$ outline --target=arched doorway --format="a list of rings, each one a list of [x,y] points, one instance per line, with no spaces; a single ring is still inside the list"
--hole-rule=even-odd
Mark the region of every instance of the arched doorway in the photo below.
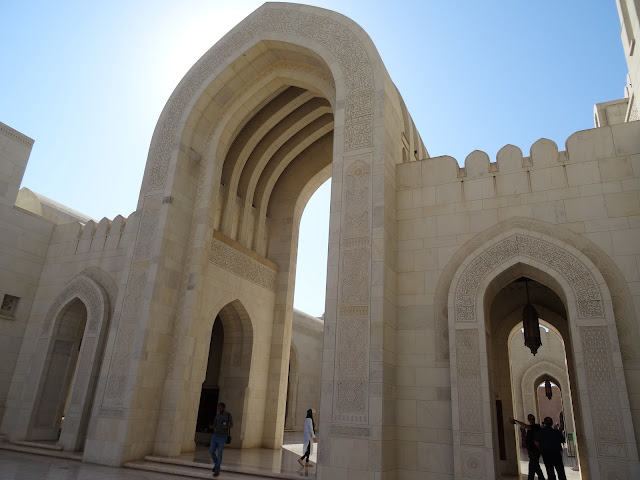
[[[553,323],[563,335],[567,349],[569,378],[575,378],[578,394],[573,398],[579,444],[597,446],[587,449],[585,457],[580,459],[581,468],[594,478],[615,473],[623,478],[632,474],[637,465],[634,454],[636,446],[628,410],[621,407],[626,404],[627,393],[622,371],[613,366],[621,363],[613,313],[610,307],[610,297],[603,278],[586,257],[580,255],[570,246],[539,234],[532,236],[526,231],[515,229],[495,238],[469,256],[459,267],[449,292],[449,314],[455,463],[456,475],[495,477],[510,473],[503,462],[509,462],[499,451],[498,425],[505,420],[497,418],[494,402],[494,394],[510,396],[509,384],[497,369],[501,363],[495,360],[506,355],[506,345],[496,347],[496,320],[507,316],[496,314],[495,308],[504,308],[496,300],[502,290],[523,276],[536,281],[550,298],[556,297],[565,312],[566,323]]]
[[[3,427],[10,433],[10,439],[53,442],[67,450],[78,451],[83,450],[88,431],[110,318],[110,294],[90,276],[100,276],[101,272],[95,269],[78,276],[66,285],[54,299],[43,317],[36,334],[24,339],[20,354],[29,360],[24,365],[29,369],[21,383],[15,376],[11,387],[20,390],[20,404],[12,414],[4,416]],[[109,276],[102,274],[111,288]]]
[[[52,339],[53,345],[46,364],[46,369],[43,380],[43,384],[36,408],[35,422],[29,436],[31,440],[58,440],[71,398],[71,391],[72,381],[77,375],[78,360],[87,318],[87,310],[83,302],[76,298],[64,306],[58,317]]]
[[[217,411],[216,407],[220,398],[220,372],[222,359],[224,340],[224,330],[219,315],[215,320],[212,328],[205,378],[202,383],[202,387],[197,419],[195,437],[195,442],[201,444],[209,444],[211,431],[209,427],[213,422]]]
[[[528,458],[524,441],[526,434],[508,424],[505,419],[511,416],[527,423],[528,414],[533,414],[540,425],[547,415],[556,423],[562,422],[564,433],[569,435],[572,448],[565,450],[565,469],[577,467],[576,427],[573,418],[573,392],[576,387],[575,378],[571,382],[567,365],[573,362],[567,352],[561,330],[567,334],[567,323],[562,302],[549,288],[533,280],[520,278],[504,287],[492,300],[491,314],[492,326],[492,345],[501,343],[499,338],[507,332],[510,373],[508,380],[493,382],[504,386],[495,390],[505,404],[507,413],[503,418],[506,457],[499,460],[500,472],[504,475],[517,474],[519,466],[521,474],[526,474],[528,467]],[[527,290],[529,290],[531,303],[539,313],[539,331],[542,344],[534,356],[524,344],[524,334],[522,324],[522,312],[527,300]],[[552,382],[551,392],[545,391],[545,383],[548,378]],[[496,417],[496,425],[501,425],[501,419]],[[501,321],[501,313],[507,313]],[[547,398],[547,393],[551,393],[551,398]],[[498,357],[494,357],[494,361],[499,361]]]
[[[206,160],[201,161],[201,178],[206,179],[194,199],[194,212],[200,212],[197,221],[203,220],[202,212],[206,210],[211,229],[194,228],[191,233],[193,245],[207,257],[200,263],[193,258],[191,277],[185,274],[183,289],[191,288],[180,300],[169,361],[168,378],[164,385],[162,410],[169,413],[159,420],[159,432],[193,431],[191,425],[169,426],[181,423],[178,404],[185,390],[180,384],[186,381],[184,365],[192,362],[181,356],[201,328],[199,324],[221,303],[235,296],[251,313],[257,355],[247,376],[260,379],[248,389],[249,397],[245,401],[253,402],[254,421],[242,437],[242,447],[281,447],[287,408],[287,385],[291,336],[298,231],[303,210],[310,197],[330,176],[333,148],[335,86],[330,78],[328,66],[312,51],[283,42],[257,42],[228,68],[229,74],[265,49],[273,50],[280,60],[272,65],[263,65],[262,73],[254,78],[244,77],[244,90],[238,89],[223,106],[211,104],[212,111],[196,120],[207,133],[207,143],[197,146]],[[156,438],[155,454],[172,456],[192,449],[193,440],[185,437],[180,444],[164,436]],[[269,411],[258,426],[255,421],[265,410],[265,401]],[[229,332],[222,315],[226,345]],[[189,277],[200,279],[189,288]],[[237,405],[233,419],[238,430]],[[200,237],[205,231],[211,233],[211,238]],[[213,84],[208,87],[213,92],[219,85]],[[232,404],[223,399],[231,412]]]

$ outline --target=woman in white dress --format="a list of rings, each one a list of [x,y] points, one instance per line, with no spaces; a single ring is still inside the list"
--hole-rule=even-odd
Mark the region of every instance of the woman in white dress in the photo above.
[[[303,445],[303,455],[298,461],[299,464],[304,467],[310,467],[314,466],[309,462],[309,457],[313,452],[313,443],[317,442],[315,431],[315,426],[313,416],[315,412],[313,409],[308,409],[304,424]],[[302,461],[306,459],[306,463]]]

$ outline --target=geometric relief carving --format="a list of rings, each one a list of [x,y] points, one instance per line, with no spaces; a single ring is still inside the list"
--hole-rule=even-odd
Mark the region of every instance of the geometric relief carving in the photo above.
[[[457,365],[458,408],[461,437],[461,442],[472,445],[483,445],[484,441],[482,436],[484,432],[483,425],[480,368],[479,342],[477,329],[464,329],[455,331]]]
[[[135,336],[136,327],[135,323],[121,323],[119,326],[110,365],[109,374],[102,404],[104,406],[121,406],[123,402],[127,378],[125,374],[128,368],[133,344]]]
[[[338,350],[336,354],[337,370],[339,378],[343,379],[362,380],[366,379],[368,370],[367,357],[368,350],[366,340],[368,332],[367,324],[369,319],[363,318],[352,318],[348,319],[341,319],[337,326]]]
[[[334,421],[338,421],[354,423],[367,423],[368,384],[366,381],[352,380],[339,380],[337,383],[336,408],[336,415],[334,415]]]
[[[368,304],[369,300],[369,277],[370,247],[359,247],[361,248],[343,249],[342,254],[342,279],[341,297],[340,301],[341,305],[359,305]]]
[[[143,211],[143,213],[134,250],[134,261],[149,260],[150,258],[151,246],[159,220],[159,208]]]
[[[369,363],[368,358],[369,338],[368,317],[343,318],[339,317],[337,327],[337,344],[335,372],[336,382],[335,412],[334,421],[346,421],[352,423],[366,423],[367,421]]]
[[[624,446],[622,450],[617,446],[624,444],[625,439],[621,416],[617,385],[608,330],[607,326],[596,326],[592,327],[581,327],[580,329],[585,371],[592,415],[596,442],[600,445],[598,449],[600,456],[626,456]]]
[[[519,255],[535,259],[549,266],[561,274],[571,285],[576,297],[579,318],[604,316],[603,304],[599,288],[591,273],[580,260],[562,248],[540,239],[518,234],[514,234],[487,249],[471,262],[464,272],[456,289],[455,299],[456,321],[465,322],[475,321],[475,301],[478,285],[490,270],[513,257]]]
[[[369,219],[370,207],[369,197],[371,176],[369,165],[361,160],[357,160],[349,165],[345,177],[345,192],[343,201],[344,211],[344,221],[342,237],[351,237],[365,235],[370,235],[370,223]]]
[[[478,452],[469,452],[463,450],[461,456],[462,472],[463,478],[478,479],[485,479],[484,457],[482,453]]]
[[[165,187],[171,155],[175,147],[174,136],[177,132],[181,120],[188,105],[213,71],[223,64],[244,45],[261,36],[261,32],[271,32],[286,33],[311,39],[319,43],[336,57],[344,75],[346,91],[344,149],[348,151],[372,146],[373,106],[374,83],[372,70],[366,50],[356,35],[347,27],[331,19],[303,12],[264,9],[259,15],[247,20],[230,32],[217,47],[208,52],[194,68],[193,72],[184,78],[179,89],[172,96],[161,118],[162,121],[157,130],[157,136],[150,153],[151,168],[146,183],[146,190],[159,190]]]
[[[59,311],[62,306],[67,303],[75,296],[82,295],[87,310],[88,324],[88,328],[89,332],[95,332],[99,321],[102,315],[102,302],[100,296],[94,287],[86,280],[79,278],[71,283],[57,296],[45,315],[41,329],[41,335],[48,335],[53,323],[54,317]]]
[[[122,309],[122,317],[137,317],[141,307],[142,299],[147,278],[147,269],[141,270],[131,270]]]
[[[597,443],[598,452],[598,456],[602,457],[621,458],[627,458],[626,447],[625,443]]]
[[[209,261],[218,266],[256,284],[270,291],[275,292],[277,287],[277,276],[278,272],[261,263],[232,247],[214,238],[212,240]]]

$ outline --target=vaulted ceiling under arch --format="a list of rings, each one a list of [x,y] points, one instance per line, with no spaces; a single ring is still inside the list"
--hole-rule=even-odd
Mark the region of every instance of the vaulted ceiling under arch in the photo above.
[[[329,177],[333,145],[335,87],[330,69],[317,54],[297,45],[267,40],[258,43],[234,60],[204,89],[190,114],[182,141],[184,151],[190,150],[203,159],[202,170],[210,172],[211,180],[219,183],[214,229],[266,257],[270,224],[274,216],[299,221],[300,202],[307,202],[311,183],[317,189],[319,178]],[[207,170],[207,163],[215,164],[215,168]]]

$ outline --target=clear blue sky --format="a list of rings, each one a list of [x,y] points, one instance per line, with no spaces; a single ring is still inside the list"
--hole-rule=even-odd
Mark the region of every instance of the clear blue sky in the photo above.
[[[184,74],[219,38],[260,5],[260,1],[199,0],[21,1],[0,0],[0,37],[3,47],[0,80],[0,120],[36,140],[22,185],[98,219],[130,214],[135,209],[150,140],[162,107]],[[620,39],[620,26],[614,0],[460,1],[339,1],[329,0],[309,2],[344,14],[362,26],[375,43],[416,124],[431,155],[453,155],[461,164],[472,150],[485,150],[492,159],[503,144],[515,144],[527,155],[531,144],[541,137],[551,138],[563,149],[566,138],[575,131],[593,127],[593,103],[622,98],[626,70]],[[324,279],[326,264],[329,186],[325,185],[311,202],[313,225],[303,219],[295,307],[318,316],[324,311]],[[306,265],[310,273],[300,272]]]

